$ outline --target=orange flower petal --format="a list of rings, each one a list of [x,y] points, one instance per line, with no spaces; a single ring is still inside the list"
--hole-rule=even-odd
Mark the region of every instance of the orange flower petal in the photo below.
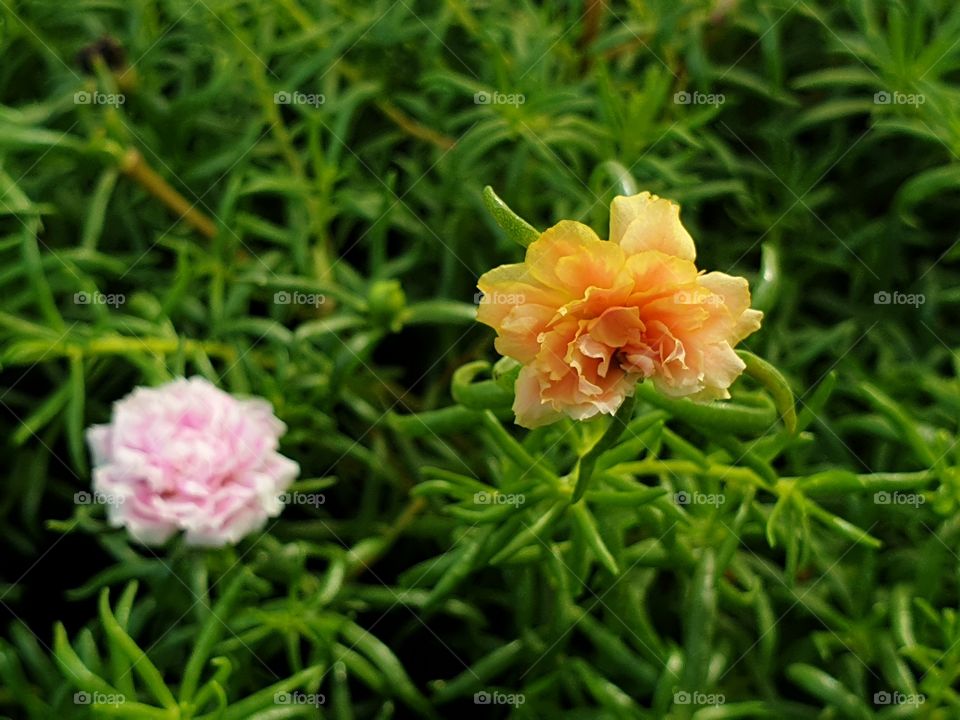
[[[696,268],[694,243],[679,221],[679,207],[646,192],[636,196],[615,198],[611,210],[611,241],[601,241],[589,226],[566,220],[547,230],[528,247],[524,263],[502,266],[483,275],[477,284],[484,293],[477,319],[497,330],[496,348],[524,365],[517,380],[514,410],[519,424],[531,428],[551,423],[565,415],[580,420],[601,413],[613,414],[639,381],[649,377],[663,394],[706,401],[729,397],[729,387],[745,369],[733,346],[760,327],[762,313],[751,308],[747,280],[716,272],[702,275]]]
[[[680,206],[647,192],[628,197],[622,196],[615,197],[611,205],[610,240],[618,244],[628,253],[635,253],[647,250],[657,250],[686,260],[695,261],[696,254],[694,242],[679,219]]]

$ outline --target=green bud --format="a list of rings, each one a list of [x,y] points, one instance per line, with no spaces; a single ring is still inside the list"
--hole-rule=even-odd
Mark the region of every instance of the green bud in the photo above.
[[[400,283],[396,280],[380,280],[372,284],[367,298],[370,318],[373,324],[382,327],[387,328],[392,332],[399,332],[403,325],[406,302],[406,296]]]

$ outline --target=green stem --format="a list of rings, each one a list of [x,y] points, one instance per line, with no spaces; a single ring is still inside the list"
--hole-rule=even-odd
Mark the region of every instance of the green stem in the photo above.
[[[636,403],[635,397],[631,396],[624,401],[613,417],[609,426],[602,436],[594,445],[580,460],[578,468],[578,478],[571,502],[576,503],[582,498],[588,487],[597,461],[600,455],[613,446],[624,430],[632,416]]]
[[[690,400],[669,398],[661,394],[652,386],[645,383],[637,385],[636,394],[639,398],[655,407],[665,410],[677,419],[702,428],[737,434],[758,435],[766,433],[776,422],[776,413],[771,409],[749,407],[732,402],[720,403],[697,403]]]
[[[451,395],[457,403],[473,410],[480,410],[510,407],[514,400],[514,393],[512,389],[504,388],[502,384],[495,380],[490,380],[474,382],[474,378],[479,374],[490,369],[490,364],[485,361],[475,361],[462,366],[454,372],[451,384]]]
[[[556,485],[559,479],[540,460],[530,455],[524,447],[507,432],[495,414],[489,410],[485,410],[481,416],[483,425],[494,442],[504,453],[513,462],[525,473],[530,473],[541,479]]]
[[[738,349],[737,354],[746,364],[746,373],[760,383],[771,395],[787,430],[791,434],[795,434],[797,427],[797,418],[792,390],[784,377],[773,365],[750,352]]]

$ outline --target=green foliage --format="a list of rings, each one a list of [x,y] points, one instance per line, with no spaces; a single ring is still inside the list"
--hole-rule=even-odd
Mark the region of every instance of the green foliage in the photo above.
[[[0,3],[0,393],[5,448],[0,606],[8,613],[0,646],[0,717],[329,718],[449,717],[465,711],[521,718],[952,718],[958,714],[958,413],[956,212],[960,198],[960,7],[948,0],[565,3],[252,0],[8,0]],[[510,425],[514,363],[496,360],[489,331],[473,323],[477,276],[500,263],[518,261],[531,232],[565,218],[586,221],[604,235],[612,196],[646,189],[681,202],[703,267],[747,276],[766,321],[743,355],[750,369],[727,404],[700,406],[639,386],[635,402],[615,418],[523,431]],[[110,404],[136,386],[196,373],[233,392],[266,396],[289,428],[282,449],[305,469],[294,492],[324,493],[322,506],[296,506],[233,549],[141,548],[74,495],[91,487],[83,429],[109,417]],[[501,703],[475,708],[474,692]]]

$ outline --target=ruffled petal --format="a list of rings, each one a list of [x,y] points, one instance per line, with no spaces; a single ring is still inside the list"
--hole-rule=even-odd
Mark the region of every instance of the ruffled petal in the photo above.
[[[680,207],[676,204],[645,191],[637,195],[615,197],[611,206],[610,240],[619,245],[628,255],[652,249],[686,260],[695,261],[696,253],[694,242],[682,224],[679,217]]]

